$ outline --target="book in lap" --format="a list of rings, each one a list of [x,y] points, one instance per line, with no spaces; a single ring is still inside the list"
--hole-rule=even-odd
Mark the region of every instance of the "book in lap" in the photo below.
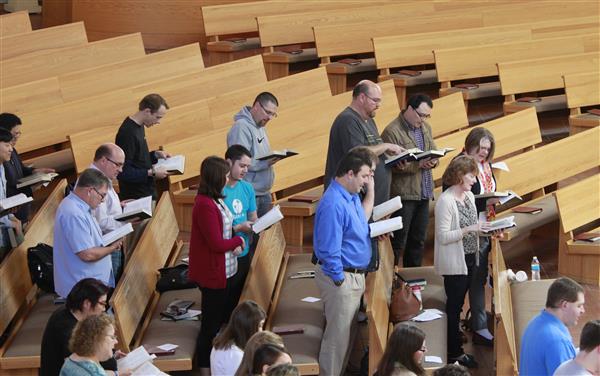
[[[133,232],[133,228],[131,223],[127,223],[122,226],[102,236],[102,240],[103,246],[107,246],[122,238],[132,232]]]
[[[284,217],[280,210],[280,205],[275,205],[272,209],[256,220],[256,221],[252,226],[252,230],[257,234],[261,232],[276,223],[282,220]]]
[[[372,217],[373,221],[377,221],[387,216],[392,214],[402,208],[402,204],[400,196],[396,196],[389,200],[378,205],[373,208]]]
[[[121,221],[125,221],[133,219],[146,219],[152,217],[152,196],[148,196],[126,203],[123,209],[123,213],[114,217],[115,220]]]
[[[143,346],[139,346],[139,347],[130,352],[124,357],[117,360],[117,368],[120,370],[128,369],[134,371],[130,374],[133,376],[141,375],[150,376],[157,376],[168,375],[161,371],[155,366],[152,363],[156,356],[154,355],[150,355]]]
[[[284,159],[298,154],[299,153],[291,149],[285,149],[283,150],[275,150],[271,151],[271,154],[264,156],[256,158],[256,160],[263,161],[271,159]]]
[[[173,174],[183,174],[185,169],[185,155],[176,155],[166,159],[159,159],[157,163],[153,165],[153,169],[154,168],[164,167],[168,173]]]
[[[30,186],[37,184],[42,184],[46,187],[58,174],[56,173],[36,173],[19,179],[15,188],[19,189],[23,187]]]
[[[9,197],[0,200],[0,216],[4,216],[6,211],[10,209],[16,208],[22,205],[33,201],[33,197],[29,197],[22,193]]]

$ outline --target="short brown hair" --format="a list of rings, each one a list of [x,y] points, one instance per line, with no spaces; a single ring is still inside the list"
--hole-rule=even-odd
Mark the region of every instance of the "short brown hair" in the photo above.
[[[580,342],[580,351],[590,352],[600,345],[600,320],[591,320],[586,323],[583,328],[581,333]]]
[[[562,277],[555,280],[550,286],[547,293],[546,308],[558,308],[559,304],[563,301],[572,303],[578,301],[578,294],[584,292],[582,286],[575,281],[567,277]]]
[[[463,177],[469,173],[478,174],[478,168],[477,163],[473,157],[465,155],[460,155],[453,159],[446,169],[442,177],[443,184],[446,186],[451,186],[461,184]]]
[[[164,98],[158,94],[148,94],[140,101],[139,106],[139,111],[142,111],[146,109],[150,109],[151,113],[154,113],[159,110],[162,105],[167,109],[169,109],[168,105]]]
[[[465,140],[465,150],[469,155],[471,151],[475,149],[479,151],[481,139],[488,139],[490,142],[490,149],[487,157],[487,161],[491,161],[493,158],[495,150],[495,140],[493,135],[488,129],[481,127],[475,127],[470,131]]]
[[[370,169],[374,164],[377,164],[377,157],[372,151],[365,147],[360,147],[360,146],[352,149],[342,158],[338,164],[336,172],[336,177],[344,176],[347,172],[351,170],[355,174],[357,174],[363,166],[367,165]]]
[[[224,198],[222,191],[227,179],[226,176],[230,169],[229,164],[222,158],[215,156],[210,156],[205,158],[201,165],[200,174],[200,181],[198,191],[198,193],[208,196],[213,199],[216,200]]]
[[[107,329],[114,324],[113,318],[104,313],[102,314],[89,316],[83,320],[78,322],[71,335],[69,342],[69,347],[70,351],[78,355],[86,357],[94,355],[97,350],[99,345],[107,334]]]
[[[253,362],[255,353],[258,348],[265,344],[273,344],[285,349],[283,339],[278,335],[270,331],[261,331],[254,334],[247,343],[242,360],[234,376],[246,376],[252,374]]]

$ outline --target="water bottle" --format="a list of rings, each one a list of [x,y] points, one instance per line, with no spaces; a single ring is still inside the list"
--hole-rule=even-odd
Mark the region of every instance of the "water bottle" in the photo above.
[[[536,281],[536,280],[540,280],[540,264],[537,257],[535,256],[534,256],[531,263],[531,280]]]

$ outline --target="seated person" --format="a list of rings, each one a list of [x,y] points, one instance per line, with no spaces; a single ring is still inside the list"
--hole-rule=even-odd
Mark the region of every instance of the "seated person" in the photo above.
[[[593,320],[586,323],[582,330],[580,340],[579,351],[575,358],[562,363],[556,370],[553,376],[585,376],[600,375],[600,320]]]
[[[292,360],[289,354],[286,350],[275,344],[264,344],[257,349],[254,355],[253,364],[253,370],[252,375],[263,375],[273,366],[284,364],[291,364]]]
[[[385,351],[377,369],[378,376],[425,376],[425,371],[422,365],[425,352],[427,351],[425,343],[425,333],[420,328],[405,324],[400,324],[395,328],[390,337]]]
[[[250,376],[254,374],[252,373],[254,356],[258,348],[265,344],[273,344],[278,346],[284,350],[284,346],[283,339],[278,335],[270,331],[259,331],[252,336],[246,345],[241,363],[234,376]]]

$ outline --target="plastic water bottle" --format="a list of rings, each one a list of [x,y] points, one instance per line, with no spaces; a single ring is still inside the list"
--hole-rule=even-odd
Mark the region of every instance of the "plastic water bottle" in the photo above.
[[[540,264],[537,257],[535,256],[534,256],[531,263],[531,280],[536,281],[536,280],[540,280]]]

